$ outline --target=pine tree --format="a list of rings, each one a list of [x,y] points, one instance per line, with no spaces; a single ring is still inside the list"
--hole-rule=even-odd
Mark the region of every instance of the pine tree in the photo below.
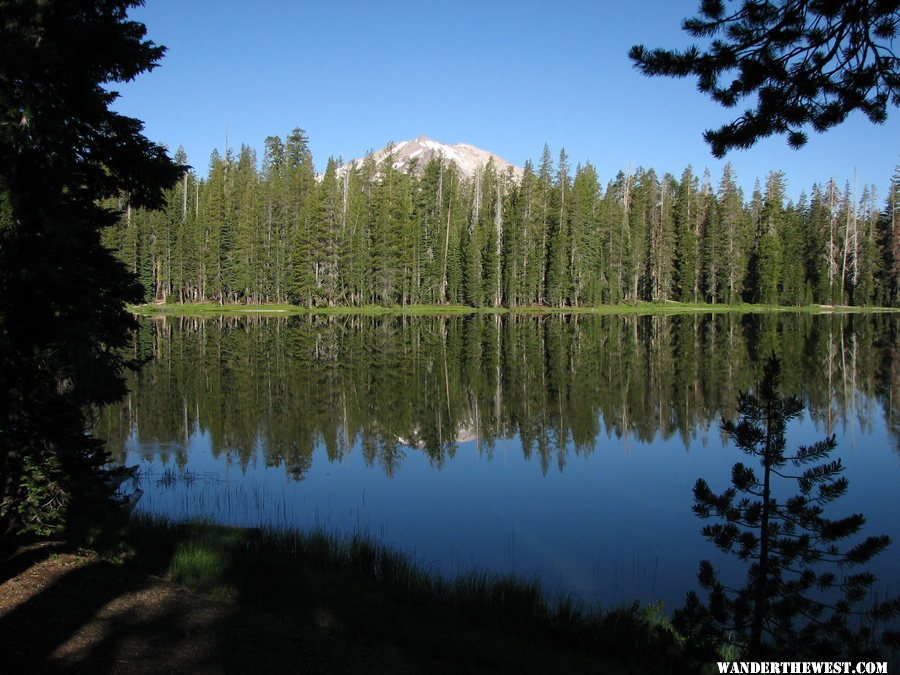
[[[885,536],[870,537],[843,550],[840,543],[858,534],[866,520],[861,513],[834,520],[825,517],[825,507],[845,494],[848,486],[840,460],[828,460],[837,443],[833,435],[787,455],[785,436],[788,423],[802,414],[803,406],[797,398],[779,395],[780,363],[773,355],[766,364],[758,391],[741,393],[738,403],[739,421],[724,421],[723,430],[745,454],[761,463],[762,475],[743,463],[734,464],[731,477],[732,487],[716,495],[702,477],[694,486],[694,512],[703,519],[716,518],[721,522],[704,526],[703,535],[720,549],[750,563],[745,587],[732,589],[718,578],[709,560],[700,563],[699,582],[710,593],[708,606],[702,605],[694,592],[689,593],[687,606],[676,615],[676,624],[693,636],[701,628],[704,638],[730,642],[744,651],[748,659],[789,657],[795,659],[861,656],[877,637],[869,623],[857,624],[856,617],[885,620],[900,614],[900,598],[878,603],[867,609],[859,609],[876,579],[870,572],[836,574],[831,569],[847,570],[864,564],[886,549],[891,540]],[[779,482],[795,483],[799,493],[783,499]],[[885,638],[896,643],[899,635],[888,632]],[[788,465],[801,470],[792,474]]]
[[[197,231],[195,202],[197,198],[197,181],[192,172],[186,170],[168,198],[168,211],[172,225],[173,235],[171,271],[171,292],[175,293],[179,301],[183,302],[196,297],[198,288],[197,277],[198,273],[197,262],[199,251],[195,236]],[[188,158],[180,147],[175,158],[178,163],[187,165]]]
[[[760,229],[761,235],[759,243],[758,266],[759,293],[758,301],[765,304],[778,304],[780,299],[780,289],[783,275],[784,253],[782,249],[781,230],[784,218],[783,196],[784,192],[784,178],[781,172],[770,172],[767,178],[764,204],[760,217]]]
[[[626,284],[626,299],[632,303],[648,299],[650,286],[647,265],[651,224],[658,201],[659,185],[654,171],[638,168],[635,173],[633,185],[630,190],[631,202],[628,214],[628,244],[624,264],[623,276]]]
[[[276,294],[281,298],[286,297],[298,304],[313,306],[316,295],[316,267],[317,245],[319,240],[318,201],[313,160],[308,144],[308,138],[302,129],[296,127],[287,137],[284,144],[285,184],[281,196],[286,217],[286,228],[276,250]]]
[[[493,158],[489,158],[482,171],[480,192],[482,202],[481,206],[480,227],[482,243],[481,252],[482,277],[481,288],[482,304],[498,307],[502,297],[500,287],[501,277],[503,207],[501,177],[498,173]]]
[[[226,151],[224,159],[215,149],[210,158],[210,176],[205,186],[205,208],[202,214],[204,232],[203,261],[203,297],[224,302],[227,289],[227,282],[224,272],[228,264],[228,259],[234,244],[234,211],[231,205],[233,193],[230,183],[232,179],[233,163],[230,151]]]
[[[880,274],[880,263],[876,239],[877,225],[879,214],[877,206],[877,189],[873,186],[865,186],[860,199],[859,221],[858,262],[857,282],[854,297],[854,305],[862,306],[874,304],[878,295],[877,280]]]
[[[589,163],[577,169],[572,190],[571,228],[572,232],[572,302],[573,306],[601,304],[602,299],[602,289],[605,285],[603,262],[604,250],[600,219],[600,189],[596,169]]]
[[[504,225],[502,241],[502,254],[501,258],[503,295],[506,306],[514,309],[523,302],[522,273],[525,252],[524,231],[523,227],[520,184],[511,173],[507,175],[506,183],[507,189],[504,199],[503,208]]]
[[[263,264],[261,270],[261,287],[259,291],[262,298],[268,301],[277,300],[279,295],[279,265],[280,253],[287,230],[287,205],[284,196],[286,189],[286,165],[283,141],[277,136],[270,136],[265,139],[265,147],[262,170],[261,243]]]
[[[346,182],[348,193],[348,210],[347,217],[351,254],[347,277],[347,284],[352,304],[359,306],[373,302],[370,276],[371,272],[371,245],[370,212],[375,170],[374,162],[369,155],[359,170],[355,167],[350,168]]]
[[[547,284],[547,301],[554,306],[561,307],[565,305],[569,295],[570,277],[570,261],[571,257],[570,246],[571,235],[570,231],[571,183],[569,176],[569,167],[567,154],[563,148],[559,155],[556,180],[551,193],[551,207],[548,216],[548,261]]]
[[[800,305],[809,303],[811,299],[807,292],[804,263],[802,232],[802,220],[807,209],[805,204],[806,196],[801,194],[800,204],[789,204],[785,210],[783,223],[779,233],[780,243],[783,258],[782,273],[779,295],[779,304],[788,305]]]
[[[634,45],[628,55],[645,75],[677,77],[696,76],[698,89],[726,108],[734,108],[748,98],[756,105],[716,130],[707,130],[703,135],[717,158],[734,148],[749,148],[761,139],[776,134],[786,134],[789,146],[797,149],[807,142],[807,128],[820,132],[842,123],[853,110],[863,111],[872,123],[884,123],[889,107],[900,105],[897,87],[896,58],[890,46],[898,31],[896,4],[869,0],[822,4],[798,0],[785,0],[775,3],[748,0],[727,9],[723,0],[707,0],[701,4],[700,15],[684,20],[681,27],[693,37],[703,39],[708,46],[705,50],[694,44],[685,50],[645,49],[643,45]]]
[[[481,222],[483,206],[483,184],[480,172],[476,172],[472,185],[472,194],[468,228],[463,234],[463,240],[461,244],[464,268],[463,279],[465,303],[474,307],[480,307],[483,302],[482,265],[483,226]]]
[[[534,304],[540,302],[542,298],[543,268],[544,264],[543,229],[543,220],[540,203],[541,181],[534,172],[532,164],[529,160],[525,165],[519,191],[523,248],[522,252],[520,292],[522,304]],[[549,155],[549,150],[545,154]]]
[[[698,199],[700,240],[700,272],[702,293],[708,302],[722,302],[726,297],[726,279],[739,274],[734,261],[728,259],[727,254],[730,241],[727,231],[739,217],[741,206],[739,193],[734,183],[730,165],[726,165],[720,182],[718,194],[714,195],[708,172],[704,174],[704,178]]]
[[[339,272],[340,252],[344,247],[344,231],[342,227],[342,201],[340,180],[337,175],[337,161],[333,158],[329,158],[325,172],[318,186],[318,201],[319,212],[315,215],[321,224],[316,229],[319,235],[317,249],[319,253],[317,263],[317,274],[318,296],[325,305],[332,307],[336,304],[339,293]]]
[[[688,166],[683,172],[674,197],[675,201],[674,211],[675,231],[675,273],[676,297],[683,302],[697,302],[699,298],[700,283],[699,266],[699,218],[700,208],[698,202],[699,182],[692,172],[692,167]]]
[[[676,182],[671,174],[665,174],[659,184],[659,202],[652,224],[651,270],[652,284],[651,300],[660,301],[669,301],[675,293],[675,255],[676,237],[674,213],[674,197],[676,189]]]
[[[608,256],[606,266],[608,270],[607,276],[609,280],[608,303],[617,304],[627,298],[627,267],[632,254],[632,241],[629,214],[632,208],[633,176],[629,173],[619,172],[614,180],[608,186],[602,202],[604,228],[606,232]]]
[[[743,195],[735,183],[733,168],[730,163],[724,167],[717,196],[717,204],[719,224],[723,239],[721,248],[726,270],[723,281],[723,296],[726,302],[735,303],[740,301],[744,292],[749,255],[752,245],[752,234],[743,201]]]
[[[100,233],[114,224],[119,214],[109,207],[121,198],[127,210],[163,208],[164,191],[176,183],[184,169],[171,161],[163,148],[141,135],[142,122],[111,111],[119,84],[155,67],[165,50],[145,38],[145,26],[126,17],[136,2],[74,0],[60,4],[0,0],[0,219],[0,415],[0,537],[22,528],[43,534],[70,522],[70,516],[90,517],[113,496],[105,466],[109,458],[102,442],[86,433],[92,410],[119,399],[124,393],[125,348],[134,325],[124,303],[141,301],[143,294],[133,274],[102,245]]]
[[[813,298],[815,302],[827,304],[830,300],[827,253],[829,225],[829,213],[826,194],[819,184],[813,184],[809,207],[803,221],[803,228],[804,264],[808,281],[813,291]]]
[[[401,300],[402,284],[398,262],[402,252],[402,243],[404,227],[404,199],[405,193],[402,174],[394,167],[395,156],[392,144],[377,168],[381,175],[372,192],[373,197],[370,209],[372,290],[373,296],[381,304],[391,306]]]
[[[878,244],[881,271],[878,280],[880,303],[895,306],[900,302],[900,167],[897,167],[892,178],[884,208],[879,217],[877,227],[878,231],[876,236]]]
[[[549,264],[549,248],[552,192],[553,188],[552,180],[553,170],[552,158],[549,146],[545,144],[543,150],[534,193],[532,228],[531,240],[534,242],[530,256],[536,269],[536,280],[537,284],[535,302],[542,305],[547,303],[547,276]]]
[[[234,231],[233,245],[226,255],[225,272],[226,285],[232,300],[250,300],[255,287],[256,237],[259,230],[258,187],[258,177],[256,169],[256,153],[248,146],[242,145],[235,169],[233,188],[234,196],[232,200]]]

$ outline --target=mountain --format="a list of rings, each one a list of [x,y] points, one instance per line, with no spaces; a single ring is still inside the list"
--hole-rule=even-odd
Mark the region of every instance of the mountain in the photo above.
[[[446,144],[432,139],[426,136],[420,136],[414,139],[393,144],[394,161],[393,167],[404,172],[410,160],[417,161],[417,173],[421,173],[432,158],[442,156],[447,163],[454,162],[463,177],[470,178],[492,158],[499,172],[504,173],[510,166],[517,180],[522,176],[522,169],[490,152],[468,144]],[[388,154],[391,144],[371,154],[377,165],[382,163]],[[352,166],[361,167],[366,158],[357,158],[339,167],[338,172],[340,176]]]

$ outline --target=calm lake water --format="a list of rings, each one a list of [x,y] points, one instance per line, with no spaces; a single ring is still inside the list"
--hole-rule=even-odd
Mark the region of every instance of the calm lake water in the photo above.
[[[143,320],[135,353],[151,360],[141,373],[129,376],[130,393],[123,405],[104,411],[96,427],[120,462],[141,465],[141,511],[236,525],[317,528],[340,534],[364,533],[414,556],[423,566],[451,575],[473,569],[540,577],[547,592],[571,594],[591,605],[663,600],[669,609],[681,606],[686,590],[695,589],[698,562],[705,558],[742,581],[743,570],[702,538],[701,521],[691,512],[693,483],[703,476],[717,492],[728,486],[732,463],[746,459],[719,431],[722,416],[733,417],[738,392],[757,382],[763,359],[774,351],[783,359],[783,391],[800,395],[808,410],[788,431],[789,448],[835,433],[851,489],[828,512],[833,518],[860,511],[868,517],[864,535],[889,534],[896,543],[870,565],[882,592],[900,592],[900,449],[900,317],[892,315],[708,314],[668,316],[508,316],[405,317],[177,318]]]

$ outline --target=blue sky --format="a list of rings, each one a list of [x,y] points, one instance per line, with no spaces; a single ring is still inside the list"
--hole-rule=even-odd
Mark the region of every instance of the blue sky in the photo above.
[[[893,169],[900,161],[900,111],[893,109],[886,124],[873,126],[860,113],[825,135],[812,134],[804,150],[791,151],[783,138],[767,139],[748,151],[734,151],[723,161],[712,158],[700,132],[732,118],[699,92],[692,80],[645,78],[633,68],[626,54],[632,44],[684,48],[690,40],[680,29],[681,19],[697,12],[698,0],[607,0],[550,2],[529,0],[345,0],[317,1],[149,0],[129,15],[147,25],[149,38],[169,49],[159,68],[117,88],[121,95],[114,108],[145,121],[147,136],[173,149],[183,144],[192,165],[204,176],[212,149],[224,149],[226,126],[231,147],[247,143],[261,154],[266,135],[285,135],[296,126],[306,130],[317,167],[322,170],[329,156],[355,158],[387,144],[423,134],[448,143],[466,142],[487,149],[518,165],[538,160],[546,142],[555,156],[565,147],[572,166],[590,160],[604,184],[619,170],[641,166],[679,175],[689,163],[699,175],[708,167],[716,184],[725,161],[731,161],[745,191],[772,169],[785,171],[791,198],[832,176],[842,185],[857,173],[860,187],[874,182],[883,198]]]

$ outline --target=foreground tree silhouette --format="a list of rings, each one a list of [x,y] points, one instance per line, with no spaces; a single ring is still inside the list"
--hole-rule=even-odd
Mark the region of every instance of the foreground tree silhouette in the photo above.
[[[728,124],[703,134],[715,157],[722,157],[733,148],[746,148],[773,134],[788,134],[788,143],[797,149],[806,143],[805,125],[820,133],[841,123],[853,110],[861,110],[874,124],[886,121],[888,105],[900,107],[900,76],[892,47],[900,22],[896,0],[743,0],[735,11],[727,12],[723,0],[701,0],[700,16],[685,20],[682,28],[694,38],[715,38],[705,51],[695,45],[683,51],[658,49],[647,50],[642,44],[631,48],[629,56],[646,76],[697,77],[698,89],[728,109],[736,106],[747,97],[755,97],[755,107]]]
[[[45,533],[65,524],[70,515],[108,502],[112,487],[103,468],[107,458],[103,443],[87,434],[90,409],[117,399],[123,392],[121,351],[134,325],[123,304],[142,298],[136,279],[100,244],[99,231],[117,221],[118,212],[102,207],[101,200],[125,195],[128,206],[161,207],[164,189],[174,183],[183,170],[141,134],[142,123],[108,110],[117,95],[105,86],[128,80],[154,67],[164,49],[144,40],[145,26],[127,20],[127,9],[140,3],[126,0],[70,0],[62,3],[37,0],[0,0],[0,321],[0,534],[22,529]]]
[[[861,608],[877,578],[869,572],[850,572],[886,549],[890,542],[887,536],[873,536],[842,549],[841,544],[858,533],[866,520],[861,513],[834,520],[825,517],[823,507],[845,494],[848,486],[840,459],[828,460],[837,443],[833,435],[789,455],[785,450],[785,432],[789,421],[799,416],[804,408],[798,398],[779,396],[780,363],[774,356],[767,362],[757,393],[741,393],[738,405],[739,421],[725,421],[722,428],[742,451],[762,464],[762,476],[741,462],[733,465],[730,488],[716,495],[702,478],[695,483],[693,511],[701,518],[722,521],[703,528],[703,534],[720,549],[751,563],[744,588],[730,588],[719,580],[709,560],[700,563],[699,582],[709,593],[709,606],[702,605],[694,592],[688,594],[687,607],[676,614],[676,621],[688,634],[734,644],[753,659],[765,655],[820,658],[843,654],[862,654],[879,637],[896,644],[896,633],[874,634],[872,621],[890,619],[900,613],[900,597]],[[798,493],[786,497],[779,481],[797,485]]]

